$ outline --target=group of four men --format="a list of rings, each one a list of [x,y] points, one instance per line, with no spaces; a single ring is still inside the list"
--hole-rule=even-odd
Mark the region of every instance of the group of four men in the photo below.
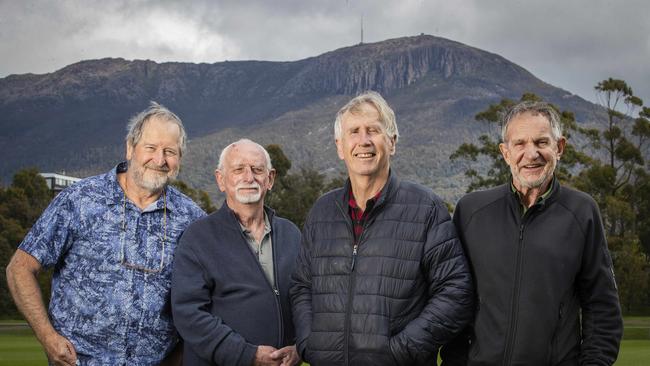
[[[179,364],[192,365],[294,365],[303,360],[313,365],[434,365],[439,351],[445,365],[611,365],[616,359],[623,326],[613,272],[598,208],[590,196],[560,185],[553,173],[566,145],[557,112],[548,104],[528,101],[515,106],[504,118],[501,151],[512,172],[512,182],[496,188],[467,195],[458,202],[452,221],[443,202],[426,187],[400,179],[389,166],[399,135],[394,113],[379,93],[368,92],[354,98],[337,113],[334,129],[337,154],[345,163],[349,178],[344,186],[320,197],[311,209],[302,232],[263,204],[276,175],[267,150],[245,138],[223,148],[214,177],[226,198],[221,209],[207,216],[190,200],[168,184],[178,172],[187,137],[180,118],[156,103],[130,120],[125,161],[106,174],[85,179],[59,194],[27,235],[6,269],[13,298],[33,329],[53,365],[140,365]],[[36,278],[41,268],[55,267],[48,316]]]

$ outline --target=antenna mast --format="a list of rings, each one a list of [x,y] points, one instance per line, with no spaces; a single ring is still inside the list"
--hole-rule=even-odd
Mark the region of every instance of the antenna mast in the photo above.
[[[360,44],[363,44],[363,14],[361,14],[360,25]]]

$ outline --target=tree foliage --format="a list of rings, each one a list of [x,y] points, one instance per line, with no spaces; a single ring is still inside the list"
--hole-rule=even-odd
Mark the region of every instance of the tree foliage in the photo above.
[[[5,269],[11,257],[28,231],[52,199],[52,195],[44,179],[38,174],[38,170],[34,168],[30,168],[19,171],[15,174],[11,185],[7,187],[0,187],[0,318],[15,318],[20,316],[8,291]],[[42,286],[43,297],[46,301],[49,297],[49,285],[52,273],[45,271],[39,275],[39,282]]]
[[[216,209],[212,204],[211,200],[207,192],[199,189],[195,189],[189,186],[188,184],[181,180],[176,180],[171,183],[176,188],[191,199],[208,214],[215,211]]]
[[[577,124],[573,113],[559,110],[564,134],[569,141],[555,175],[563,182],[590,194],[597,202],[600,208],[615,268],[621,301],[625,310],[630,311],[644,302],[649,307],[650,263],[648,259],[650,252],[650,179],[647,162],[648,148],[647,144],[650,137],[650,108],[644,107],[641,99],[635,96],[625,81],[610,78],[600,82],[595,86],[601,105],[605,108],[607,118],[600,128],[585,128]],[[491,105],[475,116],[475,120],[495,126],[489,134],[481,135],[476,143],[462,143],[450,157],[467,165],[465,174],[470,178],[469,191],[496,186],[510,181],[511,174],[498,149],[499,135],[504,114],[516,103],[506,98],[499,103]],[[580,146],[571,143],[572,134],[580,135],[587,144]],[[538,96],[528,93],[522,96],[520,100],[541,100]],[[632,117],[638,109],[638,117]],[[486,164],[488,168],[478,169]]]
[[[639,202],[636,198],[641,195],[648,183],[648,176],[645,161],[648,152],[646,144],[650,136],[650,108],[644,107],[642,100],[634,95],[632,89],[622,80],[609,78],[598,83],[595,88],[598,93],[600,102],[607,112],[605,128],[591,135],[591,146],[604,158],[596,160],[579,174],[575,182],[577,187],[588,192],[594,196],[600,205],[604,217],[608,235],[624,237],[631,235],[635,236],[639,222],[645,219],[639,215],[645,208],[644,202]],[[631,117],[637,108],[641,109],[637,118]],[[645,249],[650,250],[650,243],[644,243]]]
[[[292,165],[290,160],[288,158],[284,153],[280,145],[276,144],[271,144],[265,147],[271,158],[273,168],[276,170],[276,177],[281,178],[286,176]]]
[[[270,145],[266,147],[271,157],[272,164],[276,170],[276,178],[274,186],[271,192],[266,196],[266,204],[274,209],[279,216],[286,218],[294,223],[301,229],[308,213],[316,199],[326,192],[332,189],[343,186],[344,182],[342,176],[328,181],[326,176],[311,168],[301,168],[299,172],[289,173],[291,163],[284,153],[279,145]]]
[[[591,146],[602,159],[595,159],[591,165],[582,170],[575,180],[576,187],[589,193],[596,199],[600,207],[618,278],[621,302],[629,312],[643,300],[650,301],[648,271],[650,264],[648,257],[650,253],[650,238],[647,233],[650,222],[650,184],[647,166],[648,150],[647,143],[650,136],[650,108],[644,107],[641,99],[634,95],[632,88],[623,80],[609,78],[600,82],[595,86],[601,105],[606,109],[607,115],[604,128],[591,136]]]

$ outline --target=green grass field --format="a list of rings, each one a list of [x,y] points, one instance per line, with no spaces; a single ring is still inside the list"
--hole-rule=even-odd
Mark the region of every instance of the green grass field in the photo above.
[[[46,357],[40,345],[29,328],[23,325],[19,325],[11,326],[10,323],[18,323],[16,322],[0,323],[0,366],[20,366],[47,365]],[[625,328],[624,337],[616,366],[635,366],[650,365],[650,317],[627,317],[625,320]]]
[[[20,366],[47,365],[47,360],[45,354],[30,328],[25,326],[10,326],[5,323],[0,323],[0,366]]]

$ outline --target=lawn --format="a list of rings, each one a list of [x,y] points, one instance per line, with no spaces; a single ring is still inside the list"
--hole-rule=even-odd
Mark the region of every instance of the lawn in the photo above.
[[[40,345],[33,335],[30,328],[23,324],[13,325],[18,322],[9,322],[5,323],[0,323],[0,366],[21,366],[46,365],[46,357]],[[625,320],[625,331],[618,360],[615,365],[618,366],[627,366],[650,365],[650,317],[627,317]]]
[[[47,360],[44,352],[41,347],[40,343],[35,338],[30,328],[24,325],[13,326],[3,322],[0,326],[0,366],[18,366],[47,365]]]

